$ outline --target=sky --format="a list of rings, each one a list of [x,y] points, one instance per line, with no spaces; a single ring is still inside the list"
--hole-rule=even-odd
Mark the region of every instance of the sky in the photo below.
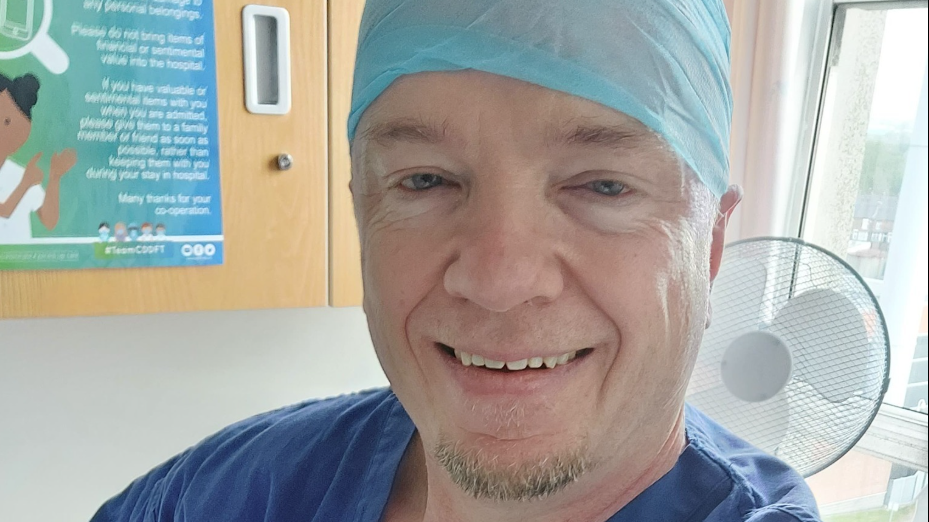
[[[886,18],[884,36],[871,116],[872,124],[895,126],[902,124],[912,125],[926,71],[929,43],[929,19],[926,7],[916,9],[899,9],[889,11]]]

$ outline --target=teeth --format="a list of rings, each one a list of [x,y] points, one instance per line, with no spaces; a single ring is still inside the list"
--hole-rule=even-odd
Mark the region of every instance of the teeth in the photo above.
[[[501,361],[497,361],[484,358],[485,367],[492,369],[502,369],[506,363]]]
[[[483,356],[469,353],[455,349],[454,352],[455,357],[466,367],[471,366],[485,367],[491,369],[500,370],[505,367],[511,371],[519,371],[529,368],[536,369],[544,367],[550,369],[568,363],[576,358],[577,352],[570,352],[562,354],[559,356],[539,357],[539,356],[513,361],[498,361],[484,358]]]

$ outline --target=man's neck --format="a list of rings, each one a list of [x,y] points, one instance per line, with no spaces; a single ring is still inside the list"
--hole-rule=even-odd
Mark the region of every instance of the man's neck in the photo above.
[[[632,466],[600,466],[558,494],[546,498],[527,502],[494,502],[472,498],[451,481],[446,472],[432,459],[427,458],[418,431],[413,437],[400,464],[383,518],[384,522],[418,522],[445,521],[468,522],[502,522],[532,520],[539,522],[562,522],[566,520],[582,522],[605,522],[674,467],[686,444],[683,411],[658,452],[651,458]]]

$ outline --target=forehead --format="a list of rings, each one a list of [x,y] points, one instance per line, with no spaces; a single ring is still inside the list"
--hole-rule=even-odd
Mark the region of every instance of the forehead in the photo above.
[[[679,197],[697,179],[692,171],[662,138],[636,119],[609,107],[576,96],[506,77],[477,71],[419,73],[402,77],[384,91],[362,116],[355,139],[351,145],[353,178],[366,179],[377,172],[417,166],[421,163],[453,161],[457,168],[480,172],[484,167],[497,168],[509,161],[518,161],[540,172],[567,174],[590,170],[617,170],[638,180],[640,188],[665,196]],[[496,177],[501,183],[507,179]]]
[[[661,138],[636,119],[610,108],[576,96],[506,77],[477,71],[458,71],[414,74],[399,78],[366,110],[361,120],[355,141],[373,142],[386,145],[396,141],[436,142],[466,138],[469,132],[479,131],[483,137],[493,133],[506,134],[507,138],[582,145],[601,144],[606,146],[649,147],[671,150]]]

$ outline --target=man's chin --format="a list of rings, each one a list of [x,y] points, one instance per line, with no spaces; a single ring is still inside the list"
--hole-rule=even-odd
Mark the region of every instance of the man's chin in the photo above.
[[[476,444],[469,444],[444,438],[433,448],[433,455],[449,475],[453,482],[474,498],[496,501],[528,501],[544,498],[560,491],[577,480],[593,467],[586,444],[577,444],[571,448],[558,448],[546,443],[514,440],[483,440]]]

